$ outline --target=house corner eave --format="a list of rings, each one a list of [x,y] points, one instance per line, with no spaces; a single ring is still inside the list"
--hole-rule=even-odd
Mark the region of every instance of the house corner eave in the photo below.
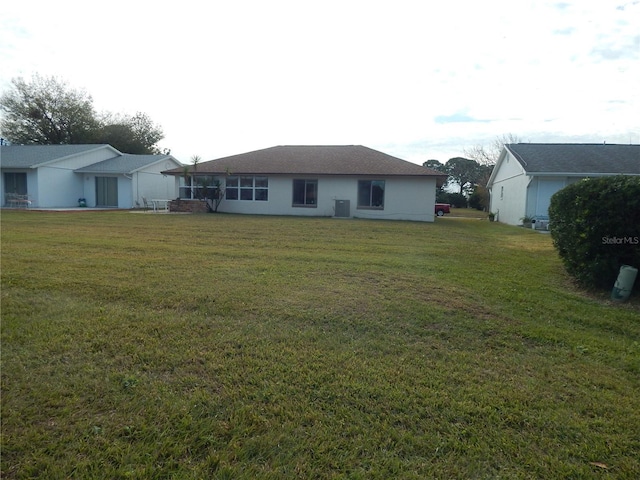
[[[486,187],[487,189],[491,189],[496,175],[507,154],[507,150],[506,145],[505,145],[502,150],[498,159],[495,165],[494,166],[488,181],[487,182]]]
[[[443,176],[437,176],[435,177],[436,183],[436,188],[441,188],[446,182],[447,176],[445,175],[441,175]]]

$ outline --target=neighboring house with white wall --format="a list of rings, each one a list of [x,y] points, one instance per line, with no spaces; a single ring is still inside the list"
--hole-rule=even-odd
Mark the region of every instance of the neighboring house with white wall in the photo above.
[[[426,221],[433,222],[436,189],[447,178],[441,173],[363,146],[278,146],[200,163],[192,169],[186,187],[183,168],[164,172],[176,176],[176,191],[182,199],[203,195],[196,193],[205,187],[209,196],[219,184],[225,195],[217,210],[221,212],[251,214],[312,216]]]
[[[142,197],[170,199],[174,193],[174,178],[163,175],[162,171],[183,165],[170,155],[142,155],[124,154],[109,145],[18,145],[0,146],[0,169],[2,173],[0,192],[4,207],[10,204],[9,199],[16,195],[27,196],[32,208],[64,208],[77,207],[81,198],[86,200],[86,207],[96,207],[131,208],[142,203]]]
[[[618,175],[640,175],[640,145],[594,144],[543,144],[520,143],[505,145],[489,179],[487,186],[490,193],[490,211],[496,214],[496,220],[507,224],[516,225],[521,224],[524,217],[540,220],[548,220],[548,209],[552,195],[566,186],[585,178]]]

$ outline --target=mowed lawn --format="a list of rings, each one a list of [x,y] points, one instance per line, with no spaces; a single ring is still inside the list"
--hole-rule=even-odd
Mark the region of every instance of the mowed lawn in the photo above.
[[[578,290],[564,271],[548,235],[474,219],[442,218],[433,223],[215,215],[164,215],[117,212],[60,213],[3,211],[1,216],[2,478],[278,479],[293,478],[405,479],[450,478],[640,478],[640,299],[621,305],[609,302],[607,293],[592,296]]]

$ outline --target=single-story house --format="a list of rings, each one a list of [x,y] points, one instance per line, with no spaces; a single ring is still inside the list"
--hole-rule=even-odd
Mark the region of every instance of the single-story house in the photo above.
[[[634,144],[625,145],[613,144],[547,144],[520,143],[505,145],[493,170],[487,185],[490,193],[490,211],[496,214],[496,220],[506,224],[517,225],[522,224],[525,217],[537,220],[548,220],[548,209],[552,195],[566,186],[585,178],[618,175],[640,175],[640,145]]]
[[[184,169],[174,169],[164,172],[176,176],[176,191],[182,199],[209,197],[213,194],[222,197],[217,211],[231,213],[277,215],[288,215],[428,221],[433,222],[436,189],[447,177],[436,171],[366,147],[353,146],[277,146],[200,163],[193,167],[185,182]]]
[[[161,174],[163,170],[179,167],[183,165],[171,155],[144,155],[124,154],[107,144],[77,145],[0,145],[0,169],[2,173],[0,193],[4,206],[15,206],[15,197],[27,199],[22,205],[39,208],[62,208],[79,207],[79,199],[84,199],[87,207],[98,207],[131,208],[142,204],[142,198],[157,199],[173,198],[175,186],[174,178]]]

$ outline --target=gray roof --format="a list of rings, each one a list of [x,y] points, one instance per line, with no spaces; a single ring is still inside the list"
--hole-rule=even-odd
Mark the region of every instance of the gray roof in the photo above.
[[[3,168],[33,168],[54,161],[95,150],[103,148],[111,148],[116,153],[118,151],[105,144],[83,144],[81,145],[18,145],[0,146],[0,163]]]
[[[640,145],[598,144],[543,144],[520,143],[505,145],[522,166],[528,174],[559,174],[578,175],[635,174],[640,175]]]
[[[352,145],[350,146],[277,146],[200,163],[197,167],[197,174],[232,174],[236,175],[247,174],[256,175],[281,174],[304,175],[358,175],[381,176],[430,176],[443,177],[443,174],[422,166],[386,154],[363,146]],[[170,170],[166,173],[178,175],[183,174],[183,168]]]
[[[165,155],[151,155],[129,154],[122,154],[122,155],[109,159],[84,167],[74,170],[76,173],[124,173],[129,174],[148,166],[166,159],[172,158]]]
[[[18,145],[0,146],[0,164],[2,168],[34,168],[71,157],[100,149],[107,149],[112,152],[113,157],[103,161],[73,170],[78,173],[94,173],[129,174],[148,166],[166,159],[172,160],[179,164],[172,156],[164,155],[123,154],[108,144],[83,144],[79,145]]]

